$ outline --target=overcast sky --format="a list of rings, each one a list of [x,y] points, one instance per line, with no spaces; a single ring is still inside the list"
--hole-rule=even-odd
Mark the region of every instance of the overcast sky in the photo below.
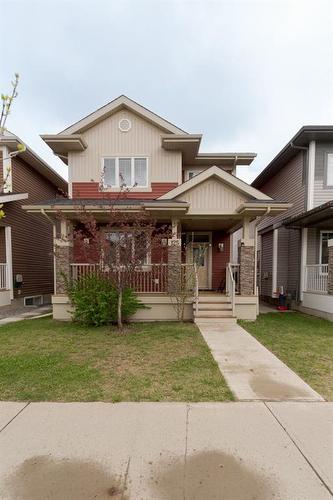
[[[303,124],[333,124],[333,0],[217,0],[4,0],[0,0],[2,19],[0,42],[0,90],[7,91],[12,74],[17,71],[20,75],[19,96],[15,103],[7,126],[63,175],[67,177],[67,168],[49,149],[38,136],[43,133],[56,133],[121,94],[125,94],[188,132],[203,133],[202,152],[253,151],[259,155],[252,166],[238,168],[238,176],[251,182]]]

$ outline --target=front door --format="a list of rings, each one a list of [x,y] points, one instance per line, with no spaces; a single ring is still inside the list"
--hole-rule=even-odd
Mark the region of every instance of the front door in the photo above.
[[[197,267],[198,275],[199,289],[209,289],[209,244],[204,242],[200,243],[194,242],[191,244],[192,250],[192,262],[196,263]]]

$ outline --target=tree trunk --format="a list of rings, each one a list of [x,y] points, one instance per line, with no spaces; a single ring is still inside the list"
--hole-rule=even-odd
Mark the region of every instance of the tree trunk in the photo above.
[[[120,289],[118,295],[118,305],[117,316],[117,320],[118,328],[121,329],[123,328],[122,319],[122,289]]]

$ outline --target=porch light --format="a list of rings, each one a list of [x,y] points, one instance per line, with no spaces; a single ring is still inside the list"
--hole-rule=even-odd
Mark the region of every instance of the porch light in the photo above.
[[[223,252],[224,250],[224,244],[225,243],[222,242],[218,243],[218,248],[220,252]]]

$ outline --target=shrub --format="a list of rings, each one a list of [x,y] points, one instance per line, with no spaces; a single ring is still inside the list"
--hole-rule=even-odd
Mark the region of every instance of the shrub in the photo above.
[[[91,274],[92,275],[83,276],[67,285],[69,297],[74,308],[72,315],[73,321],[86,325],[100,326],[117,321],[117,314],[118,294],[112,283],[108,278],[101,275]],[[126,319],[133,315],[138,309],[147,307],[141,303],[132,289],[127,288],[123,290],[122,305],[122,316]]]

